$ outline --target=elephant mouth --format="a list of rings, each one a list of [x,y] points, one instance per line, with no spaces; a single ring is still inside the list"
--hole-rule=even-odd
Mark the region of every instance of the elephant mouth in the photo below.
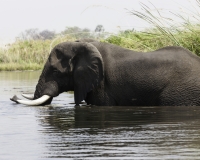
[[[11,97],[11,100],[17,103],[31,106],[37,106],[45,104],[45,103],[51,99],[52,99],[52,97],[48,95],[44,95],[41,97],[37,99],[33,100],[33,96],[28,95],[26,94],[22,94],[22,96],[30,100],[22,100],[20,99],[16,96],[15,95],[12,99]]]

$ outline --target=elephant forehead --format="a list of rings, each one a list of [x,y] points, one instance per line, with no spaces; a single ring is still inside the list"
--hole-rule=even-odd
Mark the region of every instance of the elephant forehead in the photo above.
[[[50,65],[54,68],[55,68],[60,71],[63,72],[65,70],[62,65],[61,63],[62,59],[58,59],[56,55],[54,54],[56,53],[53,53],[50,58]]]
[[[61,62],[61,60],[56,61],[53,65],[52,63],[53,68],[55,68],[61,72],[65,72],[66,70],[66,66],[63,66]]]

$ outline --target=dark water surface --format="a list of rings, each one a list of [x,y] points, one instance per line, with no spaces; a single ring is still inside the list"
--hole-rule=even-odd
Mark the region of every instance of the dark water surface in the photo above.
[[[52,105],[48,106],[29,107],[11,102],[9,98],[15,94],[19,95],[23,92],[29,93],[33,93],[39,76],[41,72],[0,72],[0,160],[15,159],[15,160],[28,159],[55,159],[59,158],[74,159],[200,159],[200,107],[80,107],[78,108],[68,103],[73,102],[73,95],[65,93],[54,99]]]

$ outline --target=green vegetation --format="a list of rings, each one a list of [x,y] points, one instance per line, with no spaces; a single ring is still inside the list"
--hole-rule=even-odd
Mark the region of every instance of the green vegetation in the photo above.
[[[181,29],[181,30],[168,33],[169,32],[163,33],[158,30],[154,29],[153,29],[145,31],[146,32],[128,31],[122,32],[117,35],[114,35],[109,37],[105,40],[103,41],[115,44],[123,47],[128,48],[133,50],[146,52],[147,51],[151,51],[167,46],[181,46],[188,49],[199,56],[200,56],[200,29],[200,25],[198,25],[192,26],[191,24],[191,26],[187,26],[188,28]]]
[[[155,7],[154,12],[146,5],[142,4],[143,12],[131,11],[131,14],[138,17],[146,22],[152,26],[152,27],[143,31],[137,32],[139,31],[129,30],[121,32],[117,35],[111,36],[104,41],[122,46],[126,48],[132,49],[138,51],[151,51],[167,46],[181,46],[188,49],[199,56],[200,56],[200,24],[191,23],[188,19],[184,17],[183,13],[172,13],[172,14],[176,20],[172,20],[171,18],[167,18],[160,13]],[[193,18],[195,21],[199,22],[199,14],[193,11],[189,17]],[[200,0],[197,0],[197,6],[200,6]],[[175,22],[178,21],[179,23]],[[188,17],[187,13],[186,14]]]
[[[0,71],[6,71],[25,70],[38,70],[43,68],[44,64],[46,61],[52,48],[57,44],[66,41],[72,41],[76,40],[72,37],[64,36],[66,37],[60,37],[53,40],[21,40],[17,41],[9,46],[8,49],[0,49]]]
[[[21,33],[15,43],[12,44],[6,48],[0,48],[0,71],[5,71],[26,70],[39,70],[43,68],[44,64],[46,61],[52,48],[56,45],[62,42],[69,41],[75,41],[76,39],[85,38],[92,38],[99,39],[103,37],[103,26],[99,25],[97,25],[96,29],[98,30],[94,32],[93,32],[86,28],[82,29],[78,27],[66,27],[66,29],[59,34],[56,35],[53,31],[43,30],[45,31],[40,31],[37,29],[31,29],[27,30],[23,33]]]
[[[28,30],[21,34],[21,37],[15,43],[10,45],[8,49],[4,49],[0,48],[0,71],[5,70],[9,71],[14,70],[35,70],[42,69],[44,64],[46,61],[51,49],[57,44],[61,42],[68,41],[74,41],[75,39],[86,38],[92,38],[101,39],[102,41],[114,44],[130,49],[138,51],[151,51],[167,46],[181,46],[188,49],[199,56],[200,56],[200,24],[194,24],[189,21],[180,15],[176,15],[182,22],[181,24],[177,24],[171,19],[167,18],[163,18],[162,14],[158,11],[154,12],[150,12],[150,8],[146,5],[142,5],[144,13],[139,12],[135,11],[129,12],[132,14],[140,18],[149,23],[152,27],[148,29],[141,31],[130,30],[122,31],[115,35],[112,35],[106,38],[103,26],[99,25],[96,27],[95,32],[92,32],[88,29],[81,29],[77,27],[66,27],[66,29],[58,35],[51,31],[47,30],[40,32],[36,29],[32,29]],[[196,15],[192,15],[192,17],[198,20],[199,16],[198,14]],[[196,1],[200,5],[200,1]],[[168,24],[166,28],[166,24]]]

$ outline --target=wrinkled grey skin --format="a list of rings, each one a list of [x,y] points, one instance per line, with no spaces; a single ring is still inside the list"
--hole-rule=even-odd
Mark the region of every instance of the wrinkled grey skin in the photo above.
[[[189,51],[180,47],[167,47],[148,53],[142,53],[122,48],[118,46],[89,39],[84,39],[76,42],[66,42],[59,44],[52,50],[41,75],[34,95],[36,99],[46,94],[54,97],[63,92],[74,91],[75,103],[78,106],[83,99],[89,104],[103,106],[119,105],[124,106],[167,106],[200,105],[200,59]],[[51,103],[51,99],[45,104]]]

